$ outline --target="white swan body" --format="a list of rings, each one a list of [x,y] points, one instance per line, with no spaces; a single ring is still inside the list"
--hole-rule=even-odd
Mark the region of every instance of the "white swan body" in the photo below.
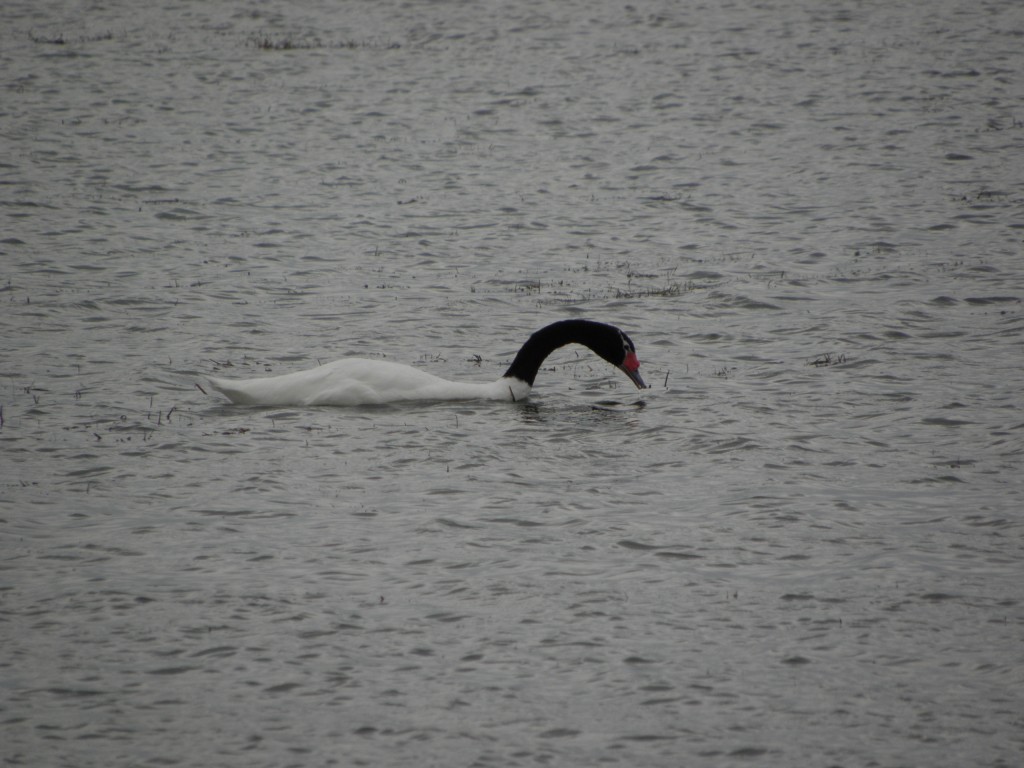
[[[415,401],[450,400],[483,400],[516,401],[525,399],[530,393],[541,364],[553,350],[570,343],[583,344],[623,371],[638,388],[646,387],[639,373],[639,363],[633,343],[624,332],[613,326],[581,319],[558,321],[541,329],[527,340],[502,378],[490,383],[461,383],[449,381],[413,367],[388,361],[353,358],[343,359],[308,370],[272,377],[244,380],[208,378],[210,386],[236,404],[266,406],[350,406]]]
[[[455,400],[498,400],[510,401],[526,399],[532,386],[514,377],[506,377],[490,383],[465,383],[453,382],[407,365],[387,361],[356,358],[345,358],[308,370],[272,377],[243,380],[208,378],[209,384],[235,404],[270,406],[358,406],[408,401]]]

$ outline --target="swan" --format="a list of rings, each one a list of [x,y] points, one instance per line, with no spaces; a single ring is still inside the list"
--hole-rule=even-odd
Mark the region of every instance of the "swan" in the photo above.
[[[517,401],[527,398],[541,364],[556,349],[571,343],[582,344],[625,373],[639,389],[647,388],[639,372],[639,364],[634,344],[624,332],[615,326],[583,319],[571,319],[553,323],[533,333],[520,349],[509,368],[499,380],[488,383],[468,383],[452,382],[407,365],[387,361],[356,358],[345,358],[308,370],[271,377],[243,380],[208,377],[210,387],[228,398],[234,404],[264,406],[350,406],[415,401],[448,400],[492,400]]]

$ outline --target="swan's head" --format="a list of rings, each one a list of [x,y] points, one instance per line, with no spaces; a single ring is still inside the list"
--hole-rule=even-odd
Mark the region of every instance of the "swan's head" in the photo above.
[[[639,361],[636,353],[634,344],[624,332],[618,331],[621,337],[624,355],[622,361],[616,366],[628,376],[638,389],[643,389],[647,387],[639,372]]]
[[[624,372],[639,389],[648,388],[639,372],[639,362],[634,344],[627,334],[614,326],[606,326],[607,330],[596,345],[592,347],[597,354],[610,363]]]

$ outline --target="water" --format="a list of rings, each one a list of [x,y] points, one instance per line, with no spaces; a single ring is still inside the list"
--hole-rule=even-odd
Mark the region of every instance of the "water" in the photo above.
[[[162,7],[12,2],[4,4],[0,325],[1,756],[10,765],[574,765],[1013,766],[1024,754],[1022,624],[1022,318],[1024,11],[1015,1],[910,3],[537,3],[180,3]],[[385,356],[459,381],[496,379],[530,331],[571,315],[617,323],[635,339],[651,390],[638,394],[621,374],[579,348],[551,357],[528,404],[472,403],[349,409],[232,408],[194,388],[202,376],[282,373],[346,355]]]

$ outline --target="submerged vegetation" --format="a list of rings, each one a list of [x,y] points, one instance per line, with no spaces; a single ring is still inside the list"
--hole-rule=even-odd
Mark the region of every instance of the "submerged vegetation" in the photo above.
[[[685,292],[693,290],[695,286],[690,280],[685,283],[673,282],[661,287],[650,286],[646,287],[637,287],[629,286],[625,289],[616,289],[615,298],[622,299],[644,298],[655,297],[671,297],[678,296]]]
[[[808,366],[819,367],[827,367],[846,363],[847,359],[845,354],[834,355],[830,352],[826,352],[815,357],[812,361],[808,362]]]
[[[388,50],[402,48],[401,44],[393,40],[372,38],[329,41],[311,33],[295,35],[261,32],[248,35],[244,40],[244,46],[271,51],[330,49],[357,49]],[[112,40],[117,36],[123,38],[127,36],[126,31],[116,35],[112,30],[99,33],[70,36],[62,32],[29,32],[29,39],[35,44],[61,46],[91,43]]]
[[[602,287],[595,287],[591,281],[583,281],[579,284],[571,278],[546,281],[535,279],[519,279],[507,284],[506,291],[537,296],[540,304],[580,304],[594,301],[677,297],[706,286],[691,279],[680,280],[675,277],[676,268],[670,268],[657,273],[636,272],[630,263],[603,262],[597,264],[567,271],[578,273],[609,273],[609,277],[614,277],[614,273],[623,273],[626,281],[624,286],[620,284],[607,284]],[[473,286],[471,292],[476,293],[480,288]]]
[[[114,34],[111,30],[106,32],[93,35],[80,35],[73,38],[67,37],[62,33],[51,35],[37,34],[34,32],[29,32],[29,38],[33,43],[51,45],[80,44],[110,40],[114,38]]]
[[[384,50],[402,48],[399,43],[388,40],[365,39],[359,40],[325,41],[319,37],[314,35],[303,37],[297,37],[285,35],[271,35],[267,33],[256,33],[248,37],[246,41],[247,46],[270,51],[329,49],[371,49]]]

